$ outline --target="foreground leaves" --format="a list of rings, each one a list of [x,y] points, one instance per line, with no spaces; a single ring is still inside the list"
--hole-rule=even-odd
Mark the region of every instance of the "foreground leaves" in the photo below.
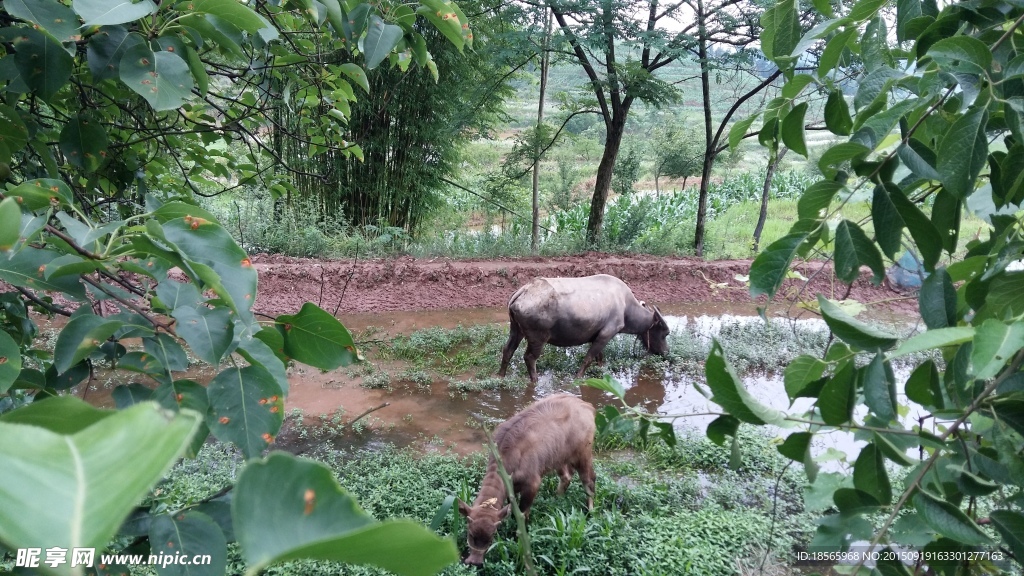
[[[63,433],[39,426],[44,423],[37,419],[33,425],[9,422],[0,417],[0,434],[4,439],[0,452],[4,465],[0,471],[0,493],[5,494],[5,504],[0,509],[0,542],[11,549],[31,547],[104,547],[131,510],[163,475],[185,448],[202,418],[195,412],[168,413],[154,403],[142,403],[123,411],[108,411],[98,420],[72,433]],[[68,563],[45,571],[56,574],[72,574]],[[40,506],[37,499],[41,493],[46,495],[46,506]],[[132,470],[132,474],[110,474],[110,470]],[[43,410],[48,399],[37,402]]]
[[[429,575],[458,560],[457,550],[450,539],[440,537],[419,524],[404,520],[376,521],[362,510],[355,501],[336,481],[327,466],[281,453],[273,453],[267,459],[249,463],[238,480],[232,504],[232,514],[236,536],[247,564],[247,574],[256,574],[271,564],[298,558],[311,558],[377,566],[398,574],[413,576]]]

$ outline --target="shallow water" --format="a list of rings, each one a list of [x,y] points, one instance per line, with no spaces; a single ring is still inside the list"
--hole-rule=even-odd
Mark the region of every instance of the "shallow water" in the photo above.
[[[290,388],[285,411],[300,410],[307,424],[314,425],[323,420],[346,424],[358,419],[359,424],[331,441],[334,445],[358,447],[387,443],[413,445],[425,451],[453,451],[463,454],[480,451],[485,441],[482,425],[494,427],[538,398],[558,392],[574,393],[598,407],[617,403],[613,396],[596,389],[573,384],[569,378],[542,371],[537,386],[526,385],[512,389],[461,393],[449,389],[447,380],[434,380],[429,386],[395,385],[392,390],[364,388],[349,367],[325,373],[302,365],[289,369]],[[677,427],[703,431],[721,409],[703,395],[708,392],[703,380],[703,367],[695,366],[681,375],[648,364],[610,372],[626,389],[626,403],[672,419]],[[381,339],[432,327],[453,327],[507,322],[506,308],[475,308],[456,310],[344,315],[339,318],[354,332],[372,332],[371,339]],[[707,345],[723,326],[762,322],[752,305],[711,303],[665,307],[666,320],[674,332],[687,332],[699,345]],[[811,399],[799,399],[791,407],[783,385],[781,364],[777,370],[745,373],[742,382],[758,401],[792,415],[799,415],[811,406]],[[819,434],[812,452],[819,454],[834,448],[836,455],[857,453],[863,442],[846,433]],[[88,394],[89,402],[102,406],[113,406],[109,386],[94,385],[105,381],[101,371]],[[794,330],[825,331],[824,321],[813,317],[795,320],[773,319]],[[403,362],[374,360],[371,353],[370,359],[379,369],[395,374],[408,365]],[[210,367],[194,369],[182,376],[206,383],[216,372]],[[310,449],[310,439],[299,442],[285,429],[280,438],[282,442],[302,444],[301,449]],[[521,345],[511,364],[513,369],[523,370],[522,352],[526,345]],[[582,351],[566,350],[575,366],[582,360]],[[643,351],[634,345],[637,360]],[[774,430],[784,437],[788,431]],[[622,334],[616,338],[633,338]]]

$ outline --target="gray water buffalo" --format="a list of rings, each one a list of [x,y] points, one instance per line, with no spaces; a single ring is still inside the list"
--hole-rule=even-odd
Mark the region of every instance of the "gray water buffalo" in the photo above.
[[[504,377],[512,356],[524,338],[528,341],[524,357],[531,382],[537,383],[536,363],[546,343],[562,347],[591,344],[576,377],[582,377],[591,363],[603,361],[603,350],[612,337],[620,333],[635,334],[646,350],[663,356],[668,354],[668,326],[657,308],[637,300],[627,285],[616,277],[602,274],[581,278],[539,278],[519,288],[511,297],[509,303],[510,335],[503,348],[499,376]]]
[[[560,478],[558,493],[562,494],[571,482],[573,471],[577,473],[588,497],[588,509],[593,509],[595,475],[593,467],[593,443],[595,431],[595,408],[590,404],[570,394],[557,394],[539,400],[497,427],[494,436],[495,445],[505,469],[511,478],[521,511],[527,516],[539,489],[543,475],[556,471]],[[479,566],[483,564],[484,555],[493,541],[497,528],[510,512],[506,490],[497,468],[497,463],[492,454],[478,494],[471,507],[460,499],[458,503],[460,513],[467,518],[467,541],[469,552],[463,563]]]

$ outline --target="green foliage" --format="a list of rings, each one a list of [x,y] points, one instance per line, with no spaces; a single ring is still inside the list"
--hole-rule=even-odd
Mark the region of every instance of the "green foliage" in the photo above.
[[[802,509],[798,476],[783,473],[776,501],[765,490],[766,482],[773,485],[784,463],[766,438],[744,433],[744,460],[750,466],[738,471],[727,470],[730,452],[691,432],[681,432],[681,440],[674,449],[661,444],[619,446],[614,453],[597,453],[595,512],[586,515],[584,507],[586,496],[575,478],[564,497],[556,495],[557,479],[546,477],[531,512],[529,527],[541,574],[571,573],[575,570],[616,575],[647,573],[733,574],[738,564],[755,567],[761,558],[771,526],[773,506],[777,513],[773,536],[779,547],[787,549],[795,542],[804,542],[813,529]],[[485,471],[486,459],[480,454],[462,458],[454,454],[420,453],[387,445],[366,451],[338,452],[327,442],[317,442],[309,454],[330,467],[368,515],[378,518],[405,517],[424,524],[431,522],[448,495],[471,499]],[[208,485],[211,476],[219,476],[230,468],[230,461],[212,445],[204,448],[199,460],[207,465],[183,461],[162,487],[170,494],[202,494],[191,485]],[[522,574],[512,522],[507,522],[501,530],[480,574],[498,576]],[[366,576],[387,574],[378,568],[307,560],[267,567],[267,574],[336,574]],[[461,546],[465,545],[464,521],[450,508],[439,523],[439,532]],[[440,572],[446,575],[466,575],[478,572],[475,568],[453,565]],[[229,564],[239,563],[237,548],[229,551]],[[187,504],[176,500],[175,507]]]
[[[247,467],[232,511],[211,497],[193,509],[167,508],[153,488],[177,457],[197,453],[211,434],[256,459],[273,442],[281,427],[289,358],[326,370],[360,359],[349,334],[333,316],[310,304],[291,316],[255,319],[257,274],[247,254],[212,213],[196,205],[193,192],[214,194],[251,181],[280,159],[260,142],[282,126],[268,124],[274,106],[317,118],[288,135],[332,149],[342,143],[354,84],[366,90],[368,82],[359,64],[324,67],[323,54],[365,59],[371,69],[386,60],[403,69],[411,62],[434,69],[427,49],[405,51],[422,43],[424,31],[406,5],[306,1],[300,12],[279,3],[251,5],[230,0],[198,0],[174,6],[149,2],[19,0],[0,4],[0,137],[0,221],[16,232],[1,237],[0,275],[9,291],[0,296],[0,351],[5,355],[0,377],[0,425],[7,440],[3,457],[0,543],[5,548],[96,547],[98,555],[128,545],[117,533],[152,551],[211,555],[216,561],[196,574],[224,573],[228,545],[237,538],[252,573],[278,560],[308,555],[384,565],[403,573],[429,573],[456,559],[450,544],[409,522],[370,523],[352,506],[316,518],[319,538],[398,539],[412,546],[403,554],[360,546],[366,554],[342,556],[285,536],[254,516],[288,489],[283,477],[321,489],[328,472],[288,455],[270,456],[271,476],[259,478],[260,463]],[[143,381],[118,386],[112,393],[120,411],[93,409],[63,393],[93,375],[93,361],[106,359]],[[472,45],[467,21],[457,5],[431,6],[443,10],[445,27],[459,29],[451,40],[460,48]],[[34,347],[39,315],[67,317],[50,351]],[[298,491],[299,507],[276,511],[291,520],[290,537],[314,525],[306,510],[313,505]],[[217,373],[206,387],[181,377],[191,357],[203,360]],[[86,568],[67,562],[38,568],[45,573],[81,574]],[[321,507],[346,499],[336,487],[317,496]],[[289,191],[280,180],[270,179],[270,194]],[[361,522],[378,534],[345,532]],[[247,143],[238,154],[230,153],[235,138]],[[44,513],[25,508],[45,500]]]
[[[1020,563],[1019,540],[1008,528],[1020,524],[1024,431],[1019,422],[1021,367],[1024,361],[1024,309],[1006,287],[1021,280],[1010,264],[1023,256],[1019,171],[1024,133],[1014,102],[1023,94],[1018,74],[1021,7],[1005,2],[995,14],[965,3],[942,7],[896,2],[896,43],[885,33],[884,2],[862,0],[840,19],[827,19],[794,43],[795,3],[782,1],[766,14],[767,53],[791,83],[796,79],[794,66],[805,50],[823,41],[827,45],[817,67],[817,78],[830,93],[825,112],[828,130],[850,138],[822,153],[819,165],[831,181],[810,187],[799,200],[799,215],[789,234],[768,247],[752,264],[751,294],[776,294],[793,259],[817,248],[832,254],[839,281],[852,282],[866,265],[880,282],[885,257],[893,260],[908,245],[918,252],[929,277],[917,300],[924,330],[893,351],[896,337],[852,317],[819,294],[817,306],[837,340],[819,360],[807,356],[787,369],[787,392],[813,399],[816,406],[804,415],[785,416],[807,425],[805,435],[837,428],[856,430],[867,442],[855,460],[851,487],[826,486],[841,515],[822,518],[813,545],[832,550],[844,550],[852,537],[923,550],[993,550]],[[870,192],[873,237],[854,220],[842,220],[832,235],[829,223],[851,196]],[[860,55],[859,80],[851,106],[831,75],[847,48]],[[986,221],[981,234],[960,252],[959,239],[967,210]],[[906,354],[923,352],[926,358],[905,377],[896,378],[891,361]],[[806,436],[791,437],[780,451],[807,466],[809,478],[815,465],[798,445]],[[909,408],[900,391],[922,407],[916,422],[935,421],[934,435],[900,417]],[[947,575],[988,569],[980,559],[932,567]],[[788,145],[802,139],[803,127],[792,124],[781,136]],[[777,109],[804,106],[796,94],[784,92]],[[722,406],[739,418],[747,406]],[[996,530],[985,529],[983,519],[997,525]]]

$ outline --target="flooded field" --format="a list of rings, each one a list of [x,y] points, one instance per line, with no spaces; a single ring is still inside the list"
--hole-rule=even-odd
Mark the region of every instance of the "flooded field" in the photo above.
[[[596,389],[578,385],[572,377],[586,348],[563,349],[547,346],[540,363],[540,380],[536,386],[528,385],[522,359],[524,343],[513,359],[509,379],[493,379],[493,371],[455,362],[457,356],[470,353],[496,361],[507,330],[507,313],[504,307],[453,310],[344,315],[340,318],[353,332],[367,356],[367,364],[323,372],[301,365],[290,367],[286,412],[292,415],[278,439],[286,449],[304,450],[313,442],[328,441],[340,447],[370,447],[386,443],[415,446],[422,451],[452,451],[462,454],[480,451],[486,438],[481,427],[496,425],[538,398],[557,392],[575,393],[599,408],[618,400]],[[676,348],[687,347],[686,358],[669,363],[647,358],[631,336],[618,335],[609,347],[609,354],[620,358],[605,370],[591,368],[590,378],[609,373],[626,388],[626,403],[672,420],[677,427],[702,431],[720,409],[705,397],[702,353],[722,332],[756,332],[765,325],[751,305],[721,304],[667,306],[663,311],[672,331],[670,340]],[[758,401],[797,416],[812,405],[809,399],[800,399],[791,407],[781,379],[786,359],[800,352],[786,346],[823,346],[827,332],[824,322],[809,313],[802,319],[771,318],[774,333],[792,333],[794,341],[755,341],[747,344],[764,357],[758,365],[742,372],[744,384]],[[453,365],[414,370],[415,362],[384,353],[388,342],[397,337],[438,329],[454,329],[485,328],[491,336],[486,349],[452,352],[441,357]],[[861,443],[846,433],[819,434],[815,452],[834,450],[836,455],[849,453]],[[99,369],[85,397],[96,405],[112,406],[112,381]],[[183,376],[205,383],[215,375],[213,367],[198,365]],[[311,438],[305,432],[326,424],[342,433]],[[457,384],[482,380],[489,386],[462,388]],[[875,318],[883,324],[896,325],[892,318]]]

